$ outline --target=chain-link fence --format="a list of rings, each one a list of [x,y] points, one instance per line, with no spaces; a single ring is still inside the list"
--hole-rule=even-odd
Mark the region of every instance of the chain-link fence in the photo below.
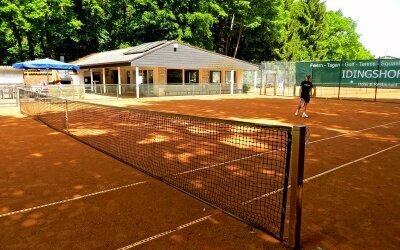
[[[376,60],[339,61],[311,62],[263,62],[259,71],[260,79],[257,80],[257,93],[262,95],[285,96],[296,96],[299,92],[299,84],[304,78],[306,74],[310,74],[314,85],[313,94],[314,97],[343,99],[354,99],[380,101],[389,101],[400,102],[400,60],[388,59],[380,59]]]

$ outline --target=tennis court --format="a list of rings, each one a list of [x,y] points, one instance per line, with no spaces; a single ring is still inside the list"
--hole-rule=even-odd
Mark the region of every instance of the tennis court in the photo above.
[[[0,223],[5,226],[0,244],[9,248],[91,248],[112,249],[138,247],[146,249],[163,248],[188,248],[192,249],[217,248],[239,249],[258,248],[284,248],[276,239],[233,218],[92,148],[27,117],[16,117],[11,114],[1,115],[3,129],[1,131],[4,168],[1,188]],[[223,119],[285,125],[305,123],[311,132],[306,152],[302,237],[302,247],[307,248],[375,248],[396,249],[399,243],[398,193],[400,172],[396,167],[400,158],[400,105],[391,103],[380,103],[313,99],[309,110],[310,118],[306,119],[292,116],[297,100],[290,98],[252,98],[236,96],[235,98],[200,98],[184,100],[166,99],[116,102],[111,104],[142,110],[158,111]],[[104,129],[100,125],[102,121],[108,124],[117,118],[111,114],[99,120],[72,121],[77,116],[72,113],[70,118],[78,134],[90,125],[90,132],[86,140],[101,140],[108,147],[106,136],[120,136],[113,133],[116,123]],[[277,188],[263,193],[232,191],[242,196],[244,204],[262,204],[257,202],[274,197]],[[143,138],[138,158],[144,163],[147,157],[161,158],[145,150],[147,143],[160,143],[168,138],[156,136]],[[192,161],[197,166],[210,166],[200,158],[191,158],[186,155],[180,162],[190,172],[194,171]],[[57,117],[59,105],[52,103],[53,112],[48,113],[46,119],[60,121]],[[83,115],[81,109],[76,108],[76,113],[83,117],[95,117],[106,112],[89,111]],[[199,123],[194,128],[199,135],[216,132],[208,131]],[[224,183],[210,185],[218,192],[224,192]],[[232,171],[239,176],[248,174],[232,165]],[[281,143],[271,144],[276,146],[270,150],[283,152]],[[279,158],[265,158],[274,165],[278,165]],[[128,139],[121,149],[132,147]],[[188,146],[193,151],[198,144],[194,143]],[[176,169],[172,166],[169,170],[176,174]],[[188,185],[182,178],[181,182],[183,187]],[[56,127],[65,125],[56,121]],[[251,145],[261,144],[249,140]],[[221,152],[231,152],[220,147]],[[205,185],[203,181],[193,185]],[[226,155],[216,154],[224,159]],[[187,140],[183,134],[181,140]]]

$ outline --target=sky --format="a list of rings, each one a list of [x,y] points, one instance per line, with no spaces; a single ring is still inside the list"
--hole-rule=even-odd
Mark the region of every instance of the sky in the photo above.
[[[388,55],[400,58],[400,0],[326,0],[326,5],[328,10],[337,10],[341,9],[344,16],[352,18],[353,20],[357,22],[357,33],[361,35],[360,42],[376,57]]]

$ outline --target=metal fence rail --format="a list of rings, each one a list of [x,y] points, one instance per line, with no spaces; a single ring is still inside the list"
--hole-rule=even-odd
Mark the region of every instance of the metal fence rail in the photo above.
[[[86,84],[84,85],[49,85],[45,86],[37,85],[26,85],[24,88],[31,91],[55,97],[67,98],[75,100],[84,99],[91,100],[113,98],[134,98],[153,97],[174,96],[197,95],[214,95],[231,94],[231,86],[228,84],[202,84],[180,85],[154,84],[141,84],[138,86],[135,84]],[[243,93],[242,86],[235,86],[232,88],[233,94],[238,94]]]

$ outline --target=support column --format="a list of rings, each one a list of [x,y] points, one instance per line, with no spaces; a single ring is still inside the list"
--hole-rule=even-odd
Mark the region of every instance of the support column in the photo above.
[[[106,79],[105,68],[102,68],[102,78],[103,82],[102,80],[103,88],[103,93],[106,93],[106,84],[105,86],[106,82]]]
[[[140,86],[141,82],[139,80],[140,76],[139,75],[139,67],[136,67],[135,69],[136,73],[135,71],[136,90],[136,98],[139,98],[140,97],[139,93],[140,89]]]
[[[230,93],[231,94],[233,95],[234,91],[233,92],[234,88],[234,70],[231,70],[231,74],[230,72],[231,76],[231,80]]]
[[[91,80],[90,81],[91,87],[91,91],[92,93],[94,89],[93,82],[93,71],[91,67],[90,70],[90,74]]]
[[[256,93],[257,79],[257,73],[259,72],[255,71],[254,72],[254,96]]]
[[[122,91],[121,84],[121,67],[118,67],[118,93],[120,96]]]

